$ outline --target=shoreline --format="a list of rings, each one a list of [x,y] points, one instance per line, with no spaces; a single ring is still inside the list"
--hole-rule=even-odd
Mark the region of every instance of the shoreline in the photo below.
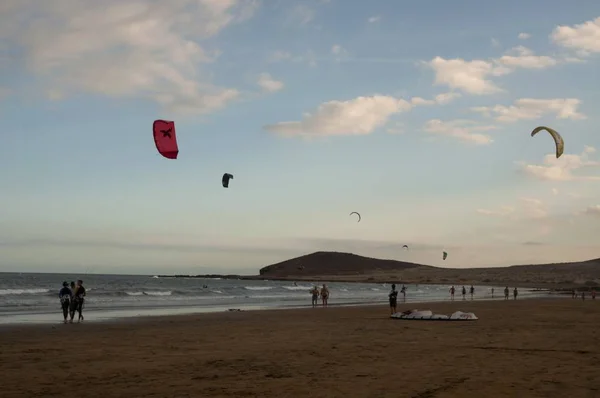
[[[276,311],[323,310],[321,303],[314,309],[311,304],[300,305],[289,304],[287,305],[244,305],[234,308],[223,306],[199,307],[195,306],[179,307],[172,306],[156,308],[131,308],[115,310],[94,310],[84,313],[85,320],[82,324],[102,325],[103,324],[135,322],[146,319],[147,320],[173,319],[181,317],[195,317],[208,315],[244,312],[245,313],[258,313]],[[63,325],[62,314],[57,313],[26,314],[4,315],[0,320],[0,329],[19,327],[34,327]],[[503,297],[485,297],[472,300],[457,298],[453,301],[448,299],[440,300],[398,300],[398,307],[413,305],[433,305],[448,304],[457,305],[461,303],[485,303],[505,301]],[[357,308],[381,306],[387,307],[388,300],[367,302],[337,303],[328,304],[328,308]],[[517,301],[551,300],[565,297],[556,295],[548,294],[542,296],[532,295],[519,297]],[[13,317],[14,321],[10,322],[9,317]],[[508,301],[514,301],[511,295]]]

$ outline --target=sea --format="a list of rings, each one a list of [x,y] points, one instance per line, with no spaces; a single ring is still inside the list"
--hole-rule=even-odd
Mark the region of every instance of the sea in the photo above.
[[[82,279],[87,293],[84,310],[85,322],[132,317],[174,315],[208,312],[285,308],[299,308],[311,306],[311,295],[309,291],[315,284],[303,281],[283,281],[180,277],[167,277],[131,275],[106,275],[94,274],[78,276],[61,274],[25,273],[0,273],[0,324],[29,323],[50,323],[63,320],[58,295],[64,281]],[[357,283],[325,282],[330,290],[329,306],[344,305],[385,304],[391,287],[387,284],[371,283]],[[406,285],[406,302],[416,303],[449,300],[449,285]],[[495,287],[494,299],[491,294],[492,286],[475,286],[475,300],[501,299],[503,287]],[[534,291],[530,289],[520,289],[519,298],[547,296],[547,292]],[[456,299],[460,300],[460,286],[456,284],[457,290]],[[399,304],[403,301],[400,293]]]

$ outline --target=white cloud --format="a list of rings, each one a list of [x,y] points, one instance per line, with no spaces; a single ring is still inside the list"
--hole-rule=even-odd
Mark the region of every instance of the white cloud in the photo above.
[[[548,56],[537,56],[529,49],[523,46],[519,46],[509,50],[508,54],[515,54],[513,55],[505,55],[495,60],[495,62],[508,68],[542,69],[558,64],[557,60]]]
[[[491,45],[494,47],[500,47],[501,45],[500,41],[494,38],[492,38],[491,41]]]
[[[527,33],[519,33],[518,38],[522,40],[529,39],[531,36],[531,34]]]
[[[589,215],[600,216],[600,205],[595,205],[587,207],[584,213]]]
[[[30,71],[42,78],[45,84],[37,92],[53,92],[61,96],[74,92],[87,92],[116,97],[135,97],[153,100],[172,110],[202,113],[219,109],[239,96],[236,89],[215,87],[200,69],[201,65],[213,61],[218,53],[210,54],[197,43],[217,34],[227,26],[250,17],[258,3],[252,0],[182,0],[168,4],[142,0],[127,2],[108,0],[101,2],[90,0],[57,0],[50,2],[40,2],[33,0],[11,1],[0,15],[0,40],[20,48],[24,63]]]
[[[553,153],[545,156],[542,165],[526,164],[522,162],[517,162],[520,166],[520,171],[536,179],[554,181],[600,181],[600,176],[589,175],[585,176],[573,174],[578,170],[588,167],[596,167],[600,166],[600,162],[589,160],[588,157],[589,152],[584,151],[581,155],[563,154],[558,160]]]
[[[508,206],[504,205],[505,206],[500,206],[500,208],[496,210],[482,209],[477,209],[476,212],[483,215],[494,216],[507,216],[514,213],[516,209],[512,206]]]
[[[279,62],[288,61],[297,63],[304,62],[308,63],[312,67],[316,66],[316,58],[315,54],[311,51],[306,52],[304,55],[295,55],[289,52],[285,51],[278,50],[270,54],[268,58],[267,57],[267,62],[275,63]]]
[[[380,21],[381,17],[379,16],[373,16],[369,18],[368,17],[368,22],[370,23],[374,23]]]
[[[584,119],[586,116],[576,111],[581,102],[579,99],[573,98],[539,99],[523,98],[515,101],[513,105],[508,106],[500,105],[496,105],[492,107],[475,107],[471,108],[472,111],[480,113],[485,116],[489,117],[494,116],[498,122],[509,123],[516,122],[520,120],[536,120],[550,113],[554,113],[557,119]]]
[[[504,205],[494,210],[480,208],[475,211],[481,215],[508,218],[513,221],[527,219],[540,219],[547,218],[549,213],[547,204],[540,200],[535,198],[521,197],[515,205]]]
[[[273,79],[270,74],[266,73],[262,73],[259,77],[257,83],[264,91],[273,93],[279,91],[284,88],[284,83],[280,81]]]
[[[435,100],[437,103],[441,105],[449,103],[455,99],[462,97],[460,93],[453,92],[449,92],[447,93],[443,93],[436,95]]]
[[[435,134],[449,136],[465,142],[472,143],[476,145],[486,145],[492,143],[493,141],[489,135],[482,134],[478,132],[493,130],[497,127],[493,126],[480,125],[473,121],[469,120],[462,120],[442,121],[438,119],[434,119],[426,122],[423,128],[424,131]]]
[[[353,135],[370,134],[376,129],[385,125],[393,114],[410,110],[413,106],[408,101],[389,96],[374,95],[372,96],[362,96],[348,101],[331,101],[321,104],[313,114],[306,113],[301,121],[283,122],[265,126],[265,130],[287,136],[312,136],[335,135]]]
[[[600,17],[598,17],[593,20],[587,21],[581,24],[577,24],[573,26],[558,26],[555,28],[550,36],[554,43],[564,47],[579,51],[580,54],[587,55],[600,52]]]
[[[497,68],[490,62],[480,60],[466,61],[462,59],[446,59],[438,56],[427,63],[435,72],[435,85],[446,85],[451,88],[461,90],[469,94],[482,95],[503,91],[487,78],[490,76],[504,74],[508,72],[502,68]]]
[[[557,196],[559,194],[559,190],[556,188],[552,188],[552,192],[554,196]]]

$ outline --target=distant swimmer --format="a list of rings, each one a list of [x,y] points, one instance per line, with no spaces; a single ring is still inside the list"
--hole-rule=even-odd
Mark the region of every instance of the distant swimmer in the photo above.
[[[506,300],[510,299],[509,298],[509,289],[507,285],[504,290],[505,301]]]
[[[310,291],[310,292],[312,295],[312,307],[315,308],[318,304],[319,292],[319,288],[316,286],[314,286]]]
[[[454,285],[453,287],[452,285],[449,291],[450,291],[451,299],[451,301],[454,301],[455,289]]]
[[[323,284],[320,294],[321,295],[323,307],[327,307],[328,305],[328,299],[330,294],[326,284]]]
[[[388,296],[389,297],[389,301],[390,309],[392,315],[397,312],[397,303],[398,291],[396,290],[396,286],[397,285],[393,284],[391,286],[391,290]]]
[[[513,291],[514,299],[515,300],[517,299],[518,293],[517,287],[515,287]]]
[[[68,287],[68,283],[66,281],[62,283],[62,287],[59,293],[59,297],[61,304],[65,325],[68,321],[67,318],[68,318],[71,302],[72,290]]]

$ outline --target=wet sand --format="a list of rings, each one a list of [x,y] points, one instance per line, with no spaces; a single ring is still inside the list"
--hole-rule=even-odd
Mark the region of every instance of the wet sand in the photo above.
[[[387,307],[366,307],[235,312],[139,319],[117,322],[64,325],[14,326],[0,328],[0,397],[57,397],[80,389],[85,397],[304,397],[437,397],[600,397],[600,301],[560,298],[515,301],[465,302],[399,305],[399,310],[418,308],[448,314],[456,310],[473,311],[481,320],[473,322],[432,322],[391,320]]]

